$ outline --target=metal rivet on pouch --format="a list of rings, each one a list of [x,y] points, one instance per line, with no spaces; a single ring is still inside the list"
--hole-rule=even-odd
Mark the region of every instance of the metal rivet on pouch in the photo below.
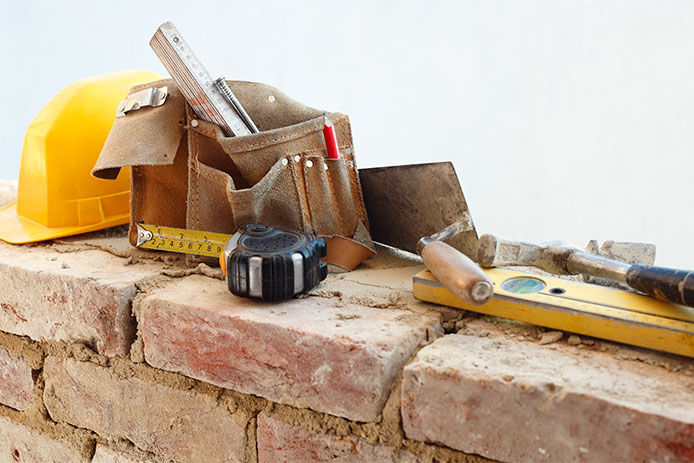
[[[297,155],[294,157],[294,161],[297,163],[300,162],[301,158],[299,155]]]
[[[305,165],[308,169],[309,168],[313,166],[313,162],[311,160],[307,160],[305,163]]]
[[[325,171],[329,170],[328,169],[328,165],[326,164],[323,165]]]
[[[192,119],[190,124],[193,128],[198,127],[198,120]]]
[[[268,101],[272,103],[273,102],[275,101],[275,97],[273,95],[269,95],[268,97]]]
[[[283,158],[281,162],[281,163],[283,166],[287,166],[289,161],[288,160],[287,158]]]

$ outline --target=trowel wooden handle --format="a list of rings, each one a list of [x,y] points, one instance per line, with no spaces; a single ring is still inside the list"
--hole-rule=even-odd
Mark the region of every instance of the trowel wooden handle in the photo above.
[[[425,264],[438,280],[456,296],[468,303],[477,305],[485,303],[493,294],[493,287],[491,281],[478,265],[462,253],[444,242],[431,240],[420,247],[420,254]]]

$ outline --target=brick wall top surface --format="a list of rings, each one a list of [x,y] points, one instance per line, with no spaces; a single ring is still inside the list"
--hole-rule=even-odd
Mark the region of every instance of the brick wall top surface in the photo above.
[[[259,395],[275,401],[313,409],[361,421],[371,421],[378,417],[394,379],[415,348],[427,339],[428,334],[439,329],[438,316],[418,315],[399,309],[384,310],[352,304],[329,298],[304,298],[273,304],[235,297],[228,292],[224,282],[201,277],[191,277],[155,291],[144,301],[140,314],[141,328],[146,361],[156,367],[177,372],[242,392]]]
[[[77,252],[61,252],[49,246],[13,246],[0,241],[0,330],[10,333],[27,336],[38,341],[63,341],[84,343],[103,355],[126,355],[134,338],[135,326],[131,314],[131,302],[137,291],[136,285],[138,281],[158,275],[161,271],[161,266],[147,262],[136,266],[123,266],[126,260],[99,250],[84,250]]]
[[[666,371],[657,366],[632,362],[622,362],[604,353],[580,351],[565,345],[556,345],[551,349],[532,343],[520,343],[504,339],[456,334],[443,337],[420,351],[415,360],[406,367],[402,393],[402,414],[406,435],[413,439],[439,443],[456,449],[506,461],[686,461],[694,445],[694,377]]]

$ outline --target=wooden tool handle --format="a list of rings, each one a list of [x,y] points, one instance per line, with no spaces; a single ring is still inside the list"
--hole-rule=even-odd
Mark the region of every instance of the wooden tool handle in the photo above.
[[[493,287],[491,281],[478,265],[462,253],[446,243],[439,241],[430,241],[421,248],[420,254],[425,264],[438,280],[456,296],[469,304],[479,305],[485,303],[493,294]]]
[[[639,264],[635,264],[628,269],[626,275],[627,284],[631,287],[661,300],[694,307],[694,271],[687,271]]]

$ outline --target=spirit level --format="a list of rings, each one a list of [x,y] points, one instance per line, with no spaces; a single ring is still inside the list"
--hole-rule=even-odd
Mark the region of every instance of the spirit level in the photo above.
[[[427,269],[413,276],[414,296],[420,300],[525,322],[542,326],[653,349],[694,357],[694,309],[687,307],[657,300],[647,296],[600,286],[496,268],[484,270],[493,282],[494,297],[483,305],[466,304],[441,285]]]

